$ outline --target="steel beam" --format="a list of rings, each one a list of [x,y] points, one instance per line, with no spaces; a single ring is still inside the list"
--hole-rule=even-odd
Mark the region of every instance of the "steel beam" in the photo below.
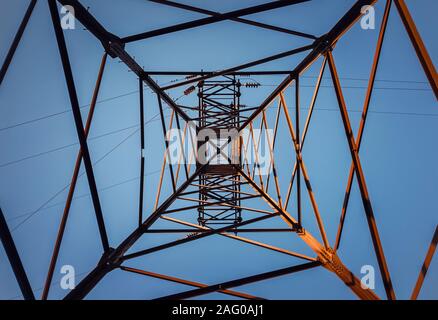
[[[164,201],[142,224],[142,225],[132,232],[118,247],[103,255],[102,258],[98,264],[69,294],[64,297],[64,300],[77,300],[85,298],[90,291],[95,287],[100,280],[104,278],[106,274],[120,266],[123,256],[131,247],[144,233],[161,215],[177,198],[179,194],[183,192],[198,176],[205,169],[206,165],[199,167],[191,177],[179,187],[177,191]]]
[[[296,141],[293,142],[297,145],[295,149],[300,152],[296,152],[296,163],[299,164],[301,160],[300,157],[301,148],[300,125],[300,96],[299,92],[300,86],[300,76],[301,75],[297,74],[295,80],[295,125]],[[301,193],[301,165],[298,165],[296,174],[297,200],[297,207],[298,221],[299,225],[302,225],[302,216]],[[287,110],[287,106],[283,105],[285,111]],[[289,113],[285,112],[286,115]],[[284,96],[282,101],[284,101]]]
[[[41,299],[46,300],[48,296],[60,249],[64,234],[76,187],[82,160],[83,158],[83,153],[81,148],[77,155],[75,166],[68,193],[63,213],[59,227],[57,237],[53,251]],[[102,58],[90,107],[84,131],[85,138],[87,138],[90,130],[99,93],[107,58],[107,54],[105,53]]]
[[[404,0],[394,0],[395,4],[397,8],[403,23],[406,29],[418,57],[435,95],[436,99],[438,99],[438,76],[433,62],[425,46],[420,34],[417,29],[414,21],[410,14],[408,7],[406,5]]]
[[[16,247],[11,234],[2,210],[0,207],[0,238],[2,242],[13,271],[23,296],[25,300],[35,300],[35,297],[33,291],[22,263]]]
[[[227,75],[240,70],[245,69],[276,60],[283,58],[313,49],[315,45],[313,44],[290,50],[261,59],[257,60],[234,67],[226,69],[221,71],[215,72],[181,82],[166,86],[161,89],[163,90],[168,90],[176,88],[190,84],[195,83],[224,75]]]
[[[191,281],[171,276],[156,273],[148,271],[122,266],[120,268],[121,270],[150,277],[176,283],[199,288],[205,288],[209,286],[198,282]],[[223,289],[217,291],[219,292],[228,295],[244,299],[253,300],[263,300],[262,298],[251,295],[244,293],[239,292],[230,290],[221,290]]]
[[[115,264],[110,263],[109,256],[110,252],[112,255],[115,251],[111,251],[104,254],[99,262],[95,268],[91,272],[86,275],[86,277],[79,282],[74,289],[69,292],[64,298],[64,300],[80,300],[84,299],[87,295],[106,275],[117,267]]]
[[[219,235],[259,247],[276,252],[277,252],[302,259],[310,261],[316,261],[316,259],[308,256],[291,251],[260,242],[250,239],[239,236],[235,234],[231,234],[231,232],[237,233],[241,230],[246,231],[246,230],[251,231],[262,230],[264,229],[235,229],[233,230],[229,230],[229,232],[220,233]],[[168,221],[175,222],[175,223],[195,228],[203,233],[211,229],[210,228],[204,227],[191,223],[173,218],[166,217],[162,216],[161,218]],[[295,232],[295,230],[289,229],[281,229],[285,232]]]
[[[330,247],[328,239],[317,203],[316,198],[314,193],[310,182],[310,178],[302,157],[301,146],[297,141],[297,136],[294,131],[293,126],[286,102],[282,92],[280,95],[281,102],[287,122],[290,133],[296,156],[296,161],[297,165],[302,172],[306,187],[311,203],[318,225],[323,242],[326,249],[329,249]]]
[[[317,80],[313,94],[308,113],[304,127],[301,140],[300,149],[300,154],[303,150],[303,149],[312,117],[314,109],[321,85],[323,76],[327,62],[327,58],[324,58]],[[292,171],[291,177],[287,193],[285,205],[285,209],[287,210],[295,178],[298,167],[298,162],[296,162]]]
[[[216,71],[163,71],[145,70],[145,73],[152,76],[201,76],[210,75]],[[239,71],[230,73],[225,75],[236,76],[241,76],[262,75],[287,75],[291,74],[291,70],[270,70],[272,71],[266,70],[268,71]]]
[[[265,29],[279,32],[291,35],[298,36],[315,40],[318,37],[305,33],[279,27],[270,25],[247,19],[237,17],[239,18],[232,18],[229,20]],[[200,8],[181,3],[172,1],[162,0],[149,0],[153,2],[189,11],[194,12],[200,13],[212,16],[219,16],[220,13]]]
[[[367,119],[370,104],[375,82],[378,67],[380,59],[383,44],[387,26],[391,7],[391,0],[387,0],[384,15],[382,21],[378,39],[374,56],[373,64],[371,69],[370,76],[361,119],[356,140],[358,151],[360,150],[363,135]],[[347,212],[354,175],[354,163],[351,163],[347,185],[342,208],[340,220],[335,242],[334,249],[338,251],[342,235],[345,219]]]
[[[168,34],[201,26],[210,24],[243,16],[262,12],[296,4],[309,1],[310,0],[281,0],[277,1],[274,1],[260,5],[221,14],[213,15],[215,16],[200,19],[168,27],[150,31],[126,37],[121,40],[125,43],[128,43],[141,40]]]
[[[109,249],[109,243],[107,235],[102,211],[99,198],[90,155],[86,138],[78,99],[75,87],[74,80],[64,36],[63,31],[61,27],[56,0],[48,0],[51,15],[59,50],[63,67],[72,109],[79,141],[83,155],[83,159],[94,208],[98,225],[103,248],[106,253]]]
[[[162,297],[155,300],[178,300],[192,298],[198,296],[203,295],[221,290],[240,286],[273,278],[290,274],[314,268],[319,266],[322,264],[319,262],[311,262],[303,264],[276,270],[234,280],[213,285],[201,288]]]
[[[423,264],[421,269],[416,283],[411,296],[411,300],[416,300],[419,294],[421,289],[428,270],[436,249],[438,242],[438,226],[437,226],[434,233],[431,243],[428,250]]]
[[[358,152],[358,148],[354,138],[345,101],[343,95],[338,75],[331,52],[327,52],[328,61],[339,107],[351,155],[355,169],[357,179],[365,212],[378,262],[385,289],[388,299],[394,300],[396,298],[393,287],[380,238],[378,231],[374,213],[372,206],[361,163]]]
[[[186,122],[190,122],[190,117],[167,95],[153,79],[146,74],[143,69],[124,49],[124,45],[119,38],[105,29],[88,11],[78,0],[56,0],[64,6],[68,5],[73,7],[75,11],[75,18],[100,41],[105,49],[112,58],[118,58],[135,74],[139,77],[142,78],[146,85],[150,87],[155,93],[159,94],[163,101],[179,114]]]
[[[358,153],[360,142],[353,138],[345,103],[331,53],[327,53],[344,33],[360,18],[363,5],[373,5],[376,1],[357,1],[353,6],[326,35],[318,39],[307,50],[312,50],[294,70],[285,74],[289,75],[256,110],[238,130],[241,130],[252,123],[250,122],[263,113],[273,100],[277,97],[317,59],[322,55],[327,54],[344,126],[346,131],[353,162],[352,167],[357,176],[366,213],[386,291],[389,298],[395,298],[380,242]],[[78,1],[58,0],[60,3],[74,5],[76,18],[100,40],[111,57],[119,57],[140,79],[140,89],[142,93],[142,80],[156,93],[161,105],[161,98],[187,122],[191,119],[164,91],[172,88],[225,74],[238,74],[240,69],[292,54],[293,50],[244,65],[218,72],[204,73],[194,73],[200,76],[162,89],[125,50],[123,40],[105,30],[85,9]],[[158,219],[206,167],[202,166],[179,188],[174,187],[174,193],[143,222],[141,209],[143,204],[139,202],[139,227],[114,250],[108,247],[97,267],[65,298],[83,298],[107,273],[116,268],[128,257],[153,252],[186,242],[180,240],[131,254],[125,255],[126,251],[145,233],[149,232],[149,227]],[[362,288],[359,281],[342,263],[336,254],[336,250],[332,250],[324,238],[324,247],[304,229],[300,229],[299,235],[318,256],[319,263],[342,279],[361,299],[378,299],[374,292]],[[279,6],[280,3],[305,1],[278,1],[258,6],[222,14],[177,3],[155,0],[158,2],[211,15],[211,17],[148,32],[133,37],[146,38],[166,34],[228,19],[261,27],[277,28],[240,18],[240,16],[252,13],[244,10],[268,10],[266,6]],[[58,23],[55,23],[55,0],[49,0],[50,8],[60,51],[81,148],[88,153],[86,138],[80,128],[81,118],[65,41],[59,26],[59,17],[56,11]],[[402,0],[395,0],[409,34],[436,95],[436,73],[413,22]],[[293,228],[299,224],[283,209],[280,199],[278,203],[273,200],[249,176],[244,177],[274,210],[276,209]],[[84,161],[97,218],[99,224],[98,195],[93,193],[92,187],[95,183],[90,160],[86,161],[84,153]],[[298,81],[297,82],[296,97],[297,101],[296,126],[297,136],[297,160],[304,141],[300,142],[299,124]],[[223,229],[200,231],[192,240],[216,233]],[[215,286],[201,286],[198,290],[211,290],[215,291],[222,290],[222,283]],[[371,84],[366,98],[369,104],[373,84]],[[197,296],[196,289],[184,294]],[[136,41],[131,37],[127,37],[128,41]],[[144,158],[143,160],[142,175],[144,174]],[[229,231],[237,230],[234,225]],[[241,169],[241,176],[246,175]],[[141,195],[143,187],[139,186]],[[160,75],[171,75],[165,72]],[[141,144],[144,150],[144,139]]]
[[[317,254],[319,263],[320,261],[324,267],[338,276],[360,299],[369,300],[378,300],[379,298],[373,291],[367,288],[363,288],[361,282],[342,262],[332,249],[323,245],[316,239],[308,231],[302,228],[297,233],[297,234],[309,248]],[[284,221],[292,227],[296,226],[299,228],[297,221],[286,211],[278,207],[278,205],[247,175],[243,171],[239,169],[240,174],[245,178],[254,189],[255,191],[259,192],[267,203],[277,209]]]
[[[238,233],[261,233],[280,232],[284,232],[289,233],[294,231],[288,228],[259,228],[255,229],[247,228],[241,228],[239,229],[233,229],[229,230],[229,232]],[[200,233],[207,232],[210,230],[208,229],[198,229],[192,228],[194,229],[150,229],[145,231],[145,233],[157,234],[164,233]]]
[[[157,93],[157,97],[160,114],[162,129],[164,140],[166,151],[169,158],[168,164],[172,182],[173,192],[176,192],[176,185],[174,173],[172,164],[170,161],[169,145],[169,141],[167,139],[167,130],[165,122],[164,113],[161,98]]]
[[[278,214],[273,214],[271,215],[267,215],[255,218],[238,223],[237,223],[220,228],[216,229],[211,229],[207,231],[193,236],[188,238],[181,239],[167,243],[161,245],[129,254],[122,257],[121,260],[123,261],[135,258],[152,253],[176,246],[182,244],[203,238],[209,236],[229,231],[236,228],[265,220],[275,217]]]
[[[107,31],[89,12],[84,6],[82,6],[78,0],[57,0],[61,5],[66,6],[71,6],[74,10],[74,14],[76,19],[81,22],[81,24],[99,40],[110,55],[110,56],[114,58],[118,55],[111,49],[111,44],[117,43],[124,47],[119,37]]]
[[[145,165],[145,130],[144,107],[144,97],[143,80],[139,77],[139,94],[140,128],[140,147],[141,151],[140,164],[140,175],[139,198],[139,206],[138,223],[140,227],[143,220],[144,195]]]
[[[37,2],[37,0],[32,0],[30,3],[23,19],[16,34],[9,50],[7,54],[4,62],[0,71],[0,87],[5,77],[9,67],[13,59],[15,53],[17,49],[31,16]]]
[[[361,10],[363,6],[372,5],[378,0],[358,0],[351,8],[336,24],[327,34],[315,41],[314,48],[283,81],[261,104],[258,109],[247,120],[239,129],[240,132],[245,128],[265,109],[273,102],[275,98],[289,86],[293,82],[297,75],[301,74],[315,61],[333,45],[334,45],[343,34],[351,28],[362,15]]]

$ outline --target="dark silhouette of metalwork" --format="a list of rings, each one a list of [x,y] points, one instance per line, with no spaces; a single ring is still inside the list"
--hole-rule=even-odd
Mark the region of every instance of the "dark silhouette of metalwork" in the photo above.
[[[342,262],[337,254],[340,244],[354,177],[357,181],[387,298],[392,300],[396,297],[380,239],[373,208],[359,154],[390,11],[393,1],[399,14],[434,93],[438,98],[437,77],[435,68],[406,5],[403,0],[387,0],[375,52],[358,133],[354,137],[341,85],[332,53],[338,41],[363,15],[362,7],[376,4],[376,0],[361,0],[354,3],[326,34],[318,36],[274,26],[243,18],[247,15],[298,4],[308,0],[281,0],[225,13],[219,13],[171,1],[152,0],[152,2],[208,15],[204,18],[121,38],[111,33],[77,0],[48,0],[49,7],[62,63],[80,145],[69,191],[41,299],[47,299],[58,257],[82,160],[85,167],[104,254],[97,265],[64,299],[83,299],[109,272],[116,269],[191,286],[193,290],[174,294],[160,299],[182,299],[217,292],[245,299],[263,299],[248,294],[230,290],[234,287],[322,266],[333,273],[361,299],[380,299],[373,291],[362,286],[360,281]],[[143,86],[147,85],[157,96],[166,151],[170,148],[166,136],[173,123],[182,131],[181,142],[190,138],[192,128],[197,133],[206,128],[218,132],[220,128],[237,130],[237,138],[229,137],[222,146],[220,134],[216,141],[197,141],[196,147],[207,146],[214,150],[208,161],[191,165],[189,153],[183,152],[181,161],[176,165],[171,163],[165,153],[154,210],[144,218],[144,179],[140,178],[138,226],[117,248],[110,248],[87,142],[107,57],[120,59],[139,79],[139,103],[141,138],[141,177],[144,177],[145,156],[144,107]],[[125,44],[210,24],[227,20],[311,40],[311,44],[221,71],[145,71],[125,49]],[[124,264],[131,259],[207,237],[212,235],[218,235],[305,260],[302,264],[213,285],[209,285],[129,267]],[[327,66],[334,88],[352,160],[336,240],[333,246],[329,243],[302,153],[323,75],[327,72]],[[105,51],[102,60],[86,124],[82,122],[71,66],[59,15],[58,4],[73,7],[76,19],[101,42]],[[239,75],[286,75],[286,77],[260,105],[253,108],[241,105]],[[274,155],[280,117],[286,121],[296,162],[292,170],[286,197],[282,198]],[[314,252],[315,258],[243,237],[241,233],[270,232],[294,233]],[[0,218],[0,235],[24,297],[32,300],[34,296],[2,212]],[[321,58],[323,60],[303,131],[300,131],[300,79],[307,69]],[[250,145],[257,151],[260,142],[254,135],[256,123],[262,131],[273,130],[273,135],[267,134],[271,173],[265,176],[259,174],[260,160],[250,163],[247,158]],[[146,233],[186,233],[184,238],[128,254],[127,251]],[[293,70],[249,71],[245,69],[303,52],[308,53]],[[319,240],[307,231],[302,223],[301,201],[303,191],[308,193],[319,230]],[[5,76],[36,3],[32,0],[1,70],[0,85]],[[186,95],[198,92],[199,104],[195,108],[181,105],[172,99],[165,91],[184,86]],[[411,298],[417,298],[436,248],[437,236],[436,231]],[[186,80],[161,87],[152,79],[156,75],[187,75]],[[286,224],[287,228],[251,228],[245,227],[264,220],[281,218]],[[164,174],[167,169],[170,173],[173,193],[161,202],[160,197]],[[173,218],[168,214],[183,211],[198,212],[198,224]],[[158,218],[183,226],[183,229],[151,229]],[[277,100],[278,104],[274,128],[268,126],[266,109]],[[291,116],[284,92],[294,84],[295,114]],[[265,201],[270,210],[247,206],[246,200]],[[294,184],[296,188],[296,215],[288,211]],[[163,102],[172,109],[171,119],[166,123],[163,108]],[[224,148],[231,143],[236,144],[231,155]],[[249,130],[248,138],[243,140],[240,134],[245,130]],[[243,212],[251,212],[259,215],[249,217]]]

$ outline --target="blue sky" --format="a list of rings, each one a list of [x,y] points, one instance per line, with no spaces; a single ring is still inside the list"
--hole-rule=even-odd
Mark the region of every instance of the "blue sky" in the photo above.
[[[46,1],[39,1],[0,91],[0,204],[6,216],[33,288],[40,296],[67,191],[62,191],[69,183],[78,149],[77,138],[60,60]],[[435,138],[438,132],[438,113],[436,101],[394,6],[390,17],[367,124],[360,154],[383,245],[397,296],[403,299],[409,298],[437,222],[438,158]],[[111,245],[116,247],[136,226],[139,180],[138,85],[136,77],[116,60],[109,58],[91,131],[89,144],[105,220]],[[259,29],[225,20],[219,23],[129,44],[126,48],[146,70],[219,70],[288,50],[310,43],[300,38]],[[300,260],[216,236],[130,261],[129,266],[212,284],[300,263]],[[330,241],[334,242],[351,160],[331,81],[325,78],[316,106],[303,154]],[[85,174],[79,179],[50,298],[57,299],[67,294],[58,284],[60,265],[74,265],[79,280],[94,267],[101,255],[101,247]],[[376,7],[377,30],[362,30],[357,24],[338,43],[333,53],[341,79],[353,129],[357,128],[385,1],[379,1]],[[199,18],[204,16],[137,0],[82,0],[108,30],[121,37]],[[356,299],[349,289],[338,279],[322,267],[296,274],[241,287],[237,290],[271,299]],[[248,17],[255,20],[318,35],[324,35],[354,2],[345,0],[319,0]],[[103,49],[91,34],[78,25],[76,29],[65,32],[83,117],[86,117]],[[339,254],[345,264],[358,276],[362,265],[373,265],[378,270],[358,188],[354,183],[344,235]],[[87,297],[94,299],[116,298],[149,299],[189,289],[183,286],[114,270]],[[154,117],[158,111],[156,97],[145,87],[146,131],[146,165],[145,216],[152,211],[164,151],[160,123]],[[438,3],[432,0],[412,1],[406,1],[434,63],[438,59],[437,23],[432,14],[438,10]],[[4,1],[0,17],[0,60],[4,58],[28,3],[21,1]],[[276,155],[281,185],[286,189],[293,163],[286,127],[283,123],[279,139],[281,148]],[[243,91],[242,102],[255,107],[282,81],[282,76],[256,78],[263,86]],[[21,298],[4,252],[0,246],[0,299]],[[294,235],[256,235],[253,239],[307,254],[312,254]],[[183,1],[189,4],[224,13],[266,1]],[[303,121],[321,63],[320,59],[303,75],[302,84]],[[420,298],[437,299],[438,266],[436,257],[431,265]],[[259,66],[258,70],[291,70],[305,55],[298,55]],[[310,203],[303,191],[303,218],[305,229],[318,234]],[[146,248],[180,236],[145,235],[133,249]],[[376,290],[378,296],[385,297],[382,283],[377,275]],[[172,81],[176,77],[156,77],[160,85]],[[165,180],[163,198],[172,191],[169,180]],[[182,214],[188,221],[196,218],[196,212]],[[178,98],[184,89],[170,91],[172,98]],[[219,294],[211,294],[203,298],[224,298]],[[192,104],[194,100],[189,97],[180,103]],[[272,118],[275,113],[270,107],[267,117]]]

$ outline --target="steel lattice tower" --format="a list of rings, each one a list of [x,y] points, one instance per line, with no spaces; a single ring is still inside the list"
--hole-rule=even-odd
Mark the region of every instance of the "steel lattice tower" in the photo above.
[[[360,299],[380,299],[373,291],[362,286],[359,279],[347,268],[337,255],[353,183],[357,182],[387,298],[396,298],[380,238],[359,152],[391,8],[395,8],[399,14],[434,93],[438,97],[437,73],[404,0],[387,0],[373,61],[359,129],[355,138],[352,128],[336,66],[332,53],[338,41],[363,15],[362,7],[376,4],[377,0],[359,0],[323,35],[317,36],[274,26],[243,18],[248,15],[298,4],[306,0],[281,0],[225,13],[218,13],[170,1],[153,0],[154,2],[208,15],[204,18],[123,38],[110,33],[78,0],[48,0],[80,145],[69,193],[60,225],[42,297],[47,300],[60,249],[81,164],[84,163],[103,249],[102,257],[96,266],[64,299],[82,299],[110,272],[117,269],[188,285],[195,289],[161,298],[166,299],[184,299],[215,292],[246,299],[259,298],[229,289],[234,287],[321,266],[333,273]],[[191,165],[189,158],[198,152],[181,153],[184,160],[176,164],[164,157],[154,212],[144,213],[142,195],[139,202],[138,227],[115,248],[110,248],[87,140],[106,62],[109,57],[119,59],[139,78],[141,141],[141,176],[144,177],[145,163],[144,105],[143,86],[148,86],[156,95],[160,112],[165,148],[169,150],[169,142],[166,136],[174,123],[182,133],[181,142],[192,138],[191,133],[199,134],[204,128],[215,132],[216,139],[197,141],[191,144],[205,151],[204,157],[208,160]],[[161,71],[149,72],[143,69],[125,49],[125,44],[206,25],[227,20],[309,39],[311,44],[221,71],[181,72]],[[204,284],[128,267],[125,263],[131,259],[207,237],[213,235],[219,235],[269,250],[305,260],[305,263],[218,284]],[[351,158],[351,165],[336,240],[333,244],[329,242],[302,152],[323,75],[329,75],[333,84]],[[58,4],[74,8],[76,19],[100,42],[105,50],[87,121],[83,124],[67,48],[59,17]],[[238,77],[246,74],[257,75],[285,74],[285,78],[259,106],[251,107],[240,104],[241,85]],[[285,121],[296,164],[287,172],[291,177],[286,198],[281,196],[276,159],[276,136],[280,119]],[[293,233],[313,251],[314,257],[248,239],[241,235],[252,232],[282,232]],[[35,298],[2,212],[0,218],[0,235],[25,299]],[[319,58],[323,60],[315,87],[304,129],[300,132],[300,78]],[[190,234],[184,238],[131,253],[126,252],[146,233],[177,233]],[[258,150],[259,140],[254,134],[255,126],[265,132],[270,160],[268,164],[269,173],[265,176],[258,173],[261,169],[259,160],[248,162],[248,149]],[[290,71],[245,71],[245,69],[300,53],[307,53],[303,60]],[[0,85],[3,80],[36,3],[32,0],[1,70]],[[301,198],[306,192],[309,197],[320,235],[314,237],[302,222]],[[177,87],[185,88],[187,94],[198,93],[198,106],[182,106],[169,96],[168,91]],[[152,77],[160,75],[184,75],[188,78],[184,81],[160,87]],[[251,225],[269,219],[279,219],[285,222],[285,229],[247,228]],[[165,199],[159,198],[165,170],[170,174],[173,193]],[[196,213],[198,224],[170,217],[169,214],[188,210]],[[185,229],[152,229],[153,225],[159,218],[185,227]],[[438,242],[436,231],[422,269],[427,270]],[[275,124],[270,126],[265,110],[272,105],[277,107]],[[417,298],[426,273],[421,271],[412,296]],[[166,123],[163,103],[172,109],[171,119]],[[220,129],[233,130],[238,134],[221,136]],[[288,100],[284,91],[295,87],[293,98]],[[264,210],[254,205],[255,201],[263,202],[269,209]],[[290,114],[288,104],[297,105],[295,114]],[[291,213],[290,202],[296,202],[297,212]],[[139,194],[143,195],[145,182],[141,180]],[[293,186],[297,191],[296,199],[291,198]],[[255,217],[244,212],[258,213]],[[250,133],[245,136],[241,134],[246,130]]]

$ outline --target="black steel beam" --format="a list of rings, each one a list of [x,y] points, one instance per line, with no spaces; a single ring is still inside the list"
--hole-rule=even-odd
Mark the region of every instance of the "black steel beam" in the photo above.
[[[80,300],[84,299],[89,292],[104,278],[106,274],[107,274],[117,267],[110,263],[109,262],[108,258],[111,251],[107,252],[109,253],[104,253],[100,261],[96,267],[81,281],[77,284],[75,288],[68,293],[64,298],[64,300]]]
[[[121,257],[155,220],[160,216],[160,212],[164,211],[176,199],[171,199],[176,195],[172,195],[165,203],[144,222],[141,227],[136,230],[115,250],[111,252],[95,270],[80,283],[76,289],[71,292],[67,297],[84,297],[106,273],[112,269],[115,264],[119,263]],[[316,42],[316,46],[308,56],[294,69],[280,86],[287,87],[293,79],[295,75],[299,74],[312,64],[325,50],[331,47],[338,39],[361,15],[360,10],[363,5],[373,4],[376,1],[357,1],[350,11],[342,18],[330,32]],[[143,70],[126,52],[123,45],[119,39],[115,36],[114,41],[109,40],[111,34],[97,30],[91,31],[105,45],[110,49],[106,49],[113,54],[113,57],[119,57],[131,70],[144,79],[146,83],[171,106],[175,110],[179,108],[148,75]],[[76,18],[83,23],[92,16],[88,12],[81,10],[76,10]],[[274,97],[264,107],[260,106],[259,112],[262,112],[267,105],[275,98],[282,89],[277,88],[277,94],[273,93],[270,97]],[[95,28],[100,29],[99,25],[90,23],[87,29]],[[74,3],[79,4],[78,1],[57,0],[62,3]],[[169,103],[165,100],[169,98]]]
[[[265,232],[269,233],[270,232],[285,232],[289,233],[295,231],[289,228],[277,228],[279,229],[271,228],[261,228],[255,229],[245,228],[243,229],[232,229],[228,230],[228,232],[237,233],[257,233],[261,232],[261,233]],[[201,233],[209,231],[209,229],[150,229],[143,232],[145,233],[149,233],[153,234],[160,233]]]
[[[53,277],[62,243],[74,196],[81,166],[83,155],[82,149],[79,149],[76,160],[64,208],[58,230],[58,232],[49,266],[47,275],[41,298],[43,300],[47,300],[51,286]],[[88,137],[93,119],[98,98],[107,59],[107,53],[105,52],[102,58],[93,94],[91,101],[86,123],[85,126],[85,136]]]
[[[22,293],[25,300],[36,300],[30,284],[13,239],[2,210],[0,207],[0,238],[3,244],[6,253],[20,288]]]
[[[157,300],[178,300],[192,298],[198,296],[203,295],[221,290],[240,286],[269,279],[290,274],[320,266],[322,264],[319,262],[311,262],[302,264],[276,270],[247,277],[230,281],[217,284],[202,288],[192,290],[167,296],[156,299]]]
[[[0,87],[2,83],[10,65],[23,35],[31,16],[37,2],[37,0],[32,0],[28,7],[28,8],[23,19],[15,36],[11,46],[7,54],[4,62],[0,71]]]
[[[210,75],[214,73],[214,71],[160,71],[146,70],[145,73],[152,76],[201,76]],[[246,72],[244,71],[232,72],[225,75],[233,76],[241,76],[264,75],[287,75],[291,74],[291,70],[274,70],[270,71],[269,70],[265,71],[250,71]]]
[[[277,0],[279,1],[274,1],[260,5],[255,6],[216,15],[209,17],[196,20],[171,26],[142,33],[126,37],[121,40],[125,43],[128,43],[172,33],[206,25],[243,16],[262,12],[296,4],[309,1],[310,0]]]
[[[70,6],[74,8],[75,18],[89,31],[99,40],[107,51],[110,56],[114,58],[116,55],[111,49],[111,43],[118,43],[123,45],[119,37],[109,32],[89,13],[88,9],[81,5],[78,0],[57,0],[61,5],[66,6]]]
[[[288,29],[262,23],[255,21],[237,17],[239,18],[232,18],[229,20],[233,21],[238,22],[249,25],[270,30],[279,32],[291,35],[298,36],[315,40],[317,37],[313,35]],[[189,11],[194,12],[200,13],[212,16],[216,16],[220,15],[220,13],[196,7],[181,3],[172,1],[162,0],[149,0],[149,1]]]
[[[78,99],[75,87],[74,80],[64,36],[63,31],[61,27],[56,0],[48,0],[51,15],[57,41],[62,63],[67,86],[76,127],[78,138],[83,155],[83,159],[91,195],[99,230],[103,248],[106,253],[109,249],[109,243],[107,235],[95,179],[90,155],[86,138]]]

